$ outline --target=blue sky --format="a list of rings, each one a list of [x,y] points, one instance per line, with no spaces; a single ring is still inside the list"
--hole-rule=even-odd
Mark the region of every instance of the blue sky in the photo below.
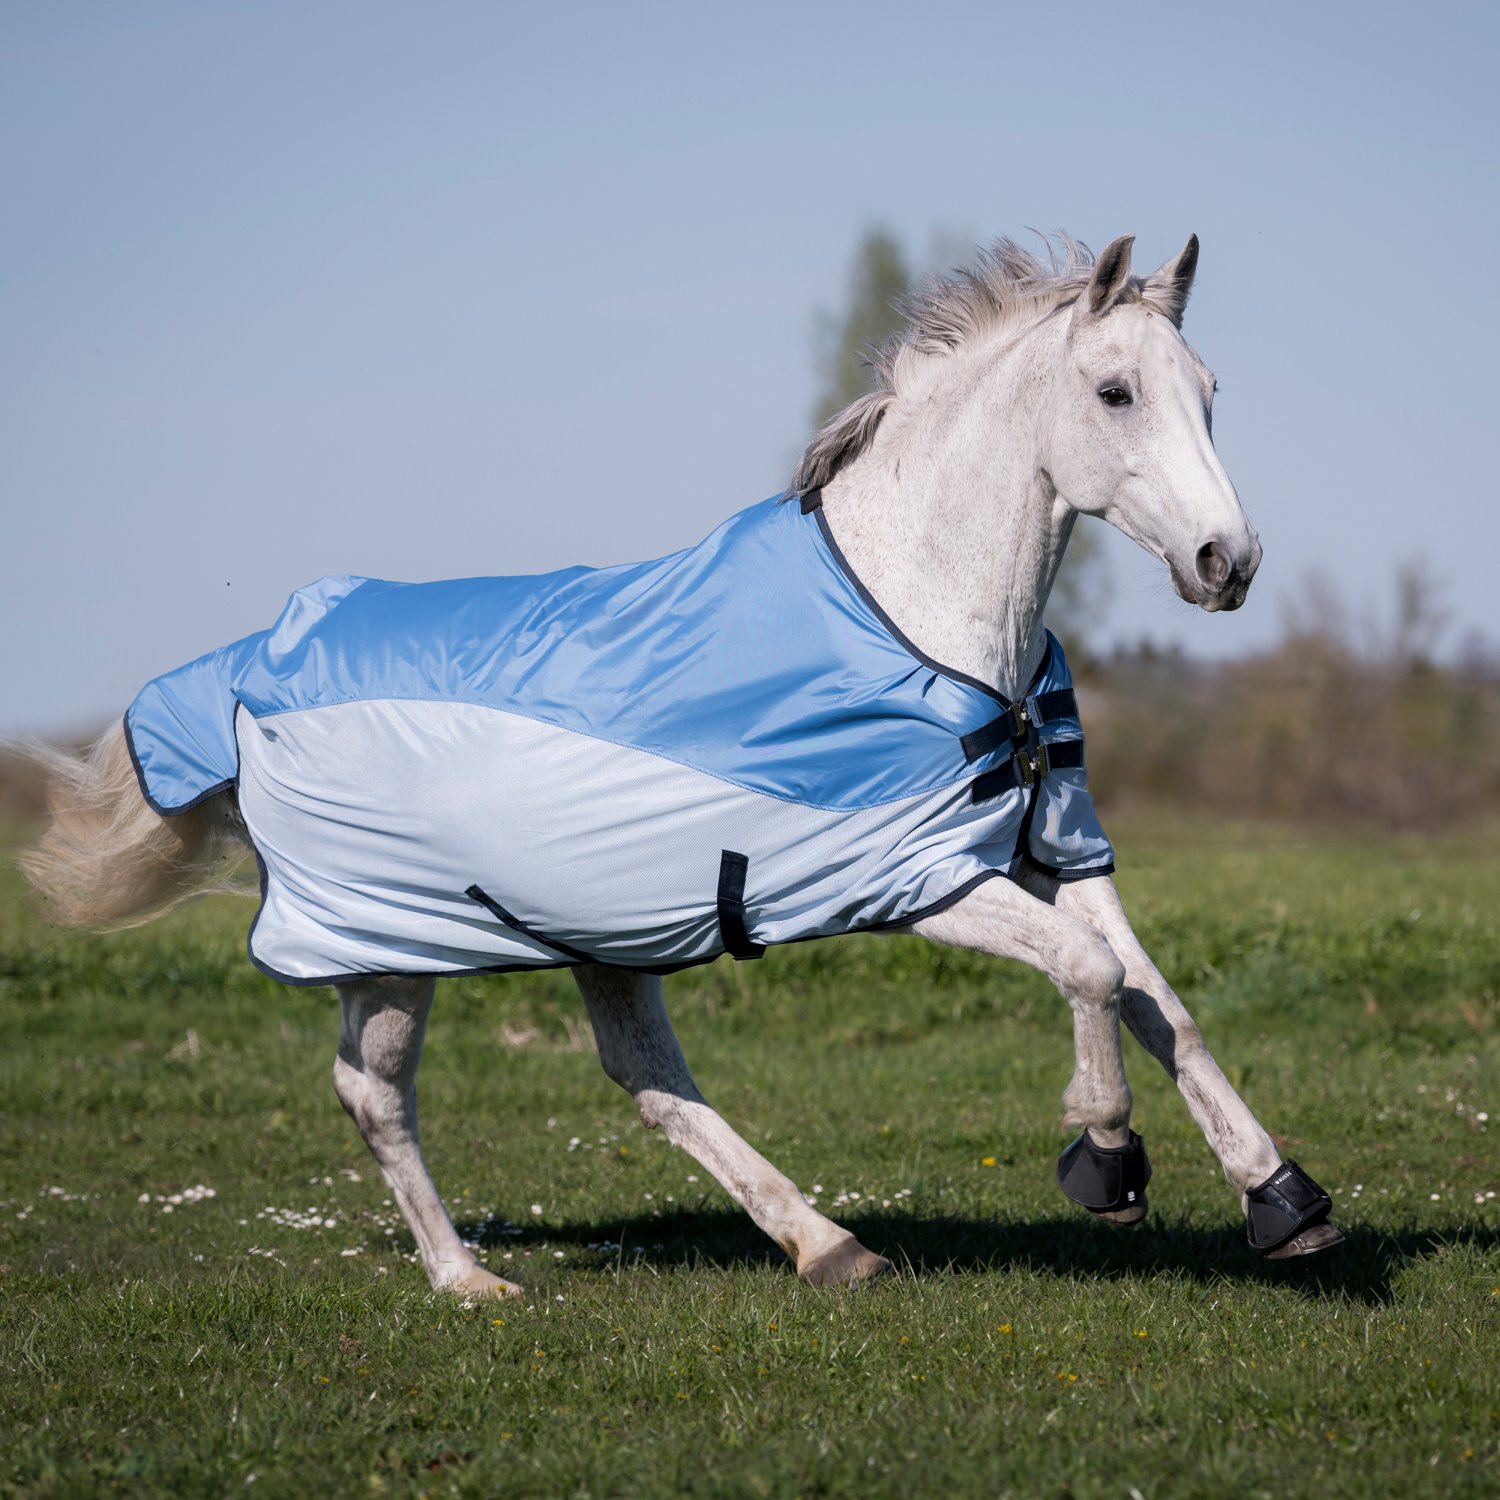
[[[1140,263],[1164,261],[1196,230],[1204,258],[1185,332],[1220,377],[1215,440],[1267,549],[1259,581],[1239,615],[1206,617],[1174,601],[1157,567],[1121,543],[1107,639],[1148,634],[1205,655],[1237,652],[1275,638],[1283,603],[1318,571],[1358,606],[1376,607],[1399,560],[1421,552],[1451,587],[1456,626],[1500,638],[1491,353],[1496,347],[1496,9],[1476,6],[761,5],[757,7],[151,3],[0,6],[0,732],[72,729],[120,712],[146,678],[273,620],[289,591],[327,572],[419,579],[645,558],[694,541],[726,515],[781,488],[808,427],[814,309],[837,306],[854,240],[874,220],[895,228],[920,260],[930,239],[1065,228],[1096,247],[1129,230]]]

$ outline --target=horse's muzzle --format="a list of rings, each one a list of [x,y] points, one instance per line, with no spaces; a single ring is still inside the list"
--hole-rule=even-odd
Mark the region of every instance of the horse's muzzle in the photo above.
[[[1258,539],[1251,536],[1247,550],[1239,551],[1220,539],[1205,542],[1196,552],[1191,570],[1182,569],[1175,558],[1168,558],[1173,587],[1181,598],[1209,612],[1236,610],[1242,605],[1262,557],[1262,549]]]

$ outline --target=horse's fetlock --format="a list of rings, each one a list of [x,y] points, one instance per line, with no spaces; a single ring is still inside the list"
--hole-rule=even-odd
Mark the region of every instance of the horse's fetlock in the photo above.
[[[1117,1131],[1127,1128],[1132,1114],[1133,1099],[1127,1084],[1117,1091],[1106,1092],[1096,1089],[1075,1088],[1072,1084],[1063,1093],[1064,1124],[1070,1127],[1086,1127],[1094,1131]]]

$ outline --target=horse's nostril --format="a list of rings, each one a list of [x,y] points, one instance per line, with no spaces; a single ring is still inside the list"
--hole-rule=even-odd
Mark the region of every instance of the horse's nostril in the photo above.
[[[1222,589],[1231,574],[1232,566],[1228,551],[1220,542],[1214,541],[1203,545],[1197,552],[1196,561],[1197,572],[1202,583],[1208,588],[1215,591]]]

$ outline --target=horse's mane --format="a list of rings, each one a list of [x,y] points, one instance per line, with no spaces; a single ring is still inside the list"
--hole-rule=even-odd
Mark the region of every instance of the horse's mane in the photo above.
[[[885,414],[919,366],[934,358],[946,359],[999,335],[1019,333],[1075,299],[1087,285],[1095,257],[1088,247],[1061,233],[1061,254],[1048,242],[1044,260],[1004,236],[979,254],[976,267],[928,279],[916,292],[898,304],[909,325],[866,355],[876,375],[876,388],[835,415],[813,439],[799,461],[786,496],[795,499],[823,485],[869,446]],[[1139,298],[1144,286],[1133,277],[1119,300]]]

